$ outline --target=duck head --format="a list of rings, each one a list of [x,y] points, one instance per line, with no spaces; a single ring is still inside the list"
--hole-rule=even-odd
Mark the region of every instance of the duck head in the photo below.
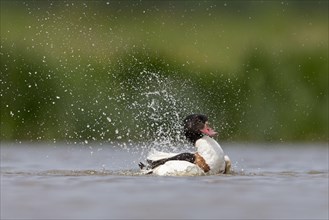
[[[183,120],[184,128],[184,133],[187,139],[193,143],[195,143],[198,139],[203,137],[205,135],[212,137],[218,134],[209,126],[208,121],[208,117],[204,115],[200,114],[191,114],[193,115],[189,115]]]

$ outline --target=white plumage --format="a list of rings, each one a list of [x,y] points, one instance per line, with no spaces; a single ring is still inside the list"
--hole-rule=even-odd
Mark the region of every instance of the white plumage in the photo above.
[[[153,173],[160,176],[192,176],[205,175],[204,171],[196,165],[192,163],[186,161],[172,160],[168,161],[164,164],[159,166],[154,169],[153,168]]]

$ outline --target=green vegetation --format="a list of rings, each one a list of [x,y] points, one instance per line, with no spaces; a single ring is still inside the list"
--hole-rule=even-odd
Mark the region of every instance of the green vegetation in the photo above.
[[[200,112],[209,115],[212,123],[220,132],[220,139],[235,141],[328,141],[328,1],[315,2],[273,1],[258,2],[240,1],[227,2],[217,1],[99,1],[46,2],[40,1],[1,1],[1,82],[1,140],[80,141],[90,140],[101,141],[135,141],[154,138],[154,135],[175,138],[179,133],[179,122],[187,113]]]

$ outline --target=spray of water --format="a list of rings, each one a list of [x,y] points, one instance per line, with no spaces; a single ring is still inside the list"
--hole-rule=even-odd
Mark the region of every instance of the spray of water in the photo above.
[[[191,81],[187,79],[183,79],[173,76],[166,76],[160,72],[155,72],[144,70],[139,73],[138,77],[124,81],[121,85],[121,89],[124,91],[130,90],[130,96],[126,96],[124,92],[117,99],[124,103],[130,115],[131,126],[126,134],[134,139],[139,139],[140,143],[132,148],[126,148],[129,150],[135,149],[143,151],[142,155],[151,148],[163,151],[178,152],[186,150],[190,146],[186,143],[185,138],[182,134],[182,121],[185,116],[195,111],[200,111],[198,100],[195,96],[196,92]],[[134,130],[133,135],[131,130]],[[130,139],[128,136],[128,143]]]

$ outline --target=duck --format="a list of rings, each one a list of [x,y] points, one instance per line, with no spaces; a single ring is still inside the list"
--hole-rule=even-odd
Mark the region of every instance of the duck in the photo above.
[[[219,144],[214,138],[218,133],[211,127],[207,116],[202,114],[190,114],[183,119],[183,132],[188,142],[192,143],[196,147],[196,152],[172,153],[158,151],[153,149],[146,158],[147,165],[141,162],[139,164],[140,169],[146,174],[152,174],[160,176],[199,176],[206,175],[229,174],[231,171],[231,161],[229,157],[225,155],[223,150]]]

